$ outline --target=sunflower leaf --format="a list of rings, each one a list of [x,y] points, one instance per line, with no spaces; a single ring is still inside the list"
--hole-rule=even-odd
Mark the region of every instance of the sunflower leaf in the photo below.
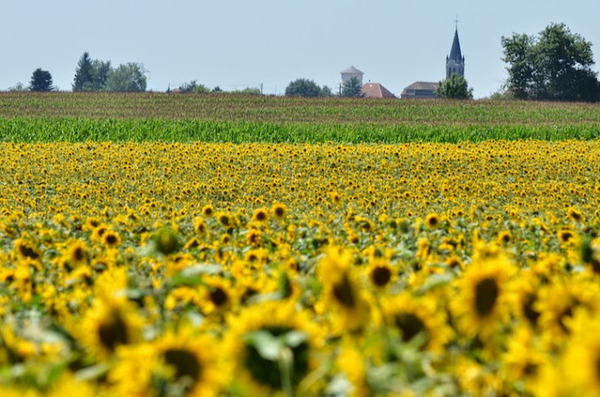
[[[284,346],[281,338],[273,336],[270,332],[263,330],[259,330],[246,334],[245,339],[246,343],[255,348],[261,357],[267,360],[273,361],[277,361],[279,358],[281,350]]]
[[[452,273],[446,273],[442,274],[434,274],[429,277],[422,287],[417,290],[417,295],[422,295],[432,290],[443,286],[451,282],[454,277]]]
[[[308,335],[304,332],[296,330],[291,330],[283,335],[283,338],[286,346],[289,347],[293,348],[297,347],[308,340]]]

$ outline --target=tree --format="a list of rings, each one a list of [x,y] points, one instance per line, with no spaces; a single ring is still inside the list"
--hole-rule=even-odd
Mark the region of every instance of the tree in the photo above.
[[[343,84],[342,89],[341,96],[346,97],[363,97],[364,93],[362,91],[362,87],[357,77],[352,77]]]
[[[78,63],[75,74],[74,79],[72,86],[72,91],[81,91],[88,90],[92,83],[92,61],[90,57],[88,52],[84,52]]]
[[[17,82],[15,85],[8,88],[8,91],[13,92],[22,92],[27,91],[27,87],[21,82]]]
[[[52,77],[49,71],[42,70],[40,67],[33,72],[30,84],[29,90],[39,92],[49,91],[53,90]]]
[[[453,73],[450,78],[440,82],[439,86],[435,90],[435,95],[441,98],[456,99],[473,99],[473,89],[468,87],[468,83],[464,77],[456,73]]]
[[[107,80],[110,73],[112,69],[110,61],[93,60],[92,65],[91,74],[92,78],[91,83],[91,91],[101,91],[105,89]]]
[[[121,64],[118,68],[110,70],[107,77],[105,89],[108,91],[127,92],[140,92],[146,90],[146,78],[142,71],[143,69],[142,65],[135,63],[128,63],[126,64]]]
[[[590,43],[578,34],[572,34],[565,24],[550,24],[536,36],[529,36],[525,34],[514,34],[510,37],[502,37],[501,41],[504,54],[503,61],[508,64],[507,70],[509,74],[507,81],[507,88],[515,98],[524,99],[566,101],[595,101],[600,100],[600,85],[597,78],[597,74],[590,69],[594,62]]]
[[[302,78],[293,81],[286,87],[285,94],[287,96],[319,97],[322,93],[322,90],[314,81]]]
[[[325,97],[330,97],[334,95],[331,89],[331,88],[326,85],[325,85],[321,88],[321,92],[320,96]]]
[[[105,89],[107,79],[111,69],[111,65],[110,61],[91,60],[88,52],[84,52],[78,63],[72,87],[73,91],[100,91]]]

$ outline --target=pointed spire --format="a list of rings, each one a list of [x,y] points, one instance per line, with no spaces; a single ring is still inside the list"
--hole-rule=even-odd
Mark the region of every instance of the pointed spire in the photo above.
[[[459,62],[462,61],[462,55],[460,45],[457,28],[456,27],[450,54],[448,58],[451,60],[454,60]]]

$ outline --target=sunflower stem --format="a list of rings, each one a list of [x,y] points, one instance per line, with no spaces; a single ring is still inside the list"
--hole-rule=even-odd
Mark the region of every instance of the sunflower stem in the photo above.
[[[291,349],[287,346],[283,346],[280,350],[278,363],[279,365],[280,375],[282,383],[282,387],[285,393],[285,397],[293,397],[292,377],[293,371],[293,353]]]

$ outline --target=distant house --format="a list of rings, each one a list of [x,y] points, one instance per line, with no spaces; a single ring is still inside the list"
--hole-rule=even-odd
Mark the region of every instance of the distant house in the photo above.
[[[361,91],[364,95],[364,97],[369,98],[395,98],[392,92],[391,92],[380,84],[378,83],[372,83],[368,82],[370,83],[365,83],[362,87]]]
[[[426,82],[418,81],[404,88],[401,94],[401,98],[413,98],[417,99],[428,98],[436,98],[435,90],[440,84],[436,82]]]

